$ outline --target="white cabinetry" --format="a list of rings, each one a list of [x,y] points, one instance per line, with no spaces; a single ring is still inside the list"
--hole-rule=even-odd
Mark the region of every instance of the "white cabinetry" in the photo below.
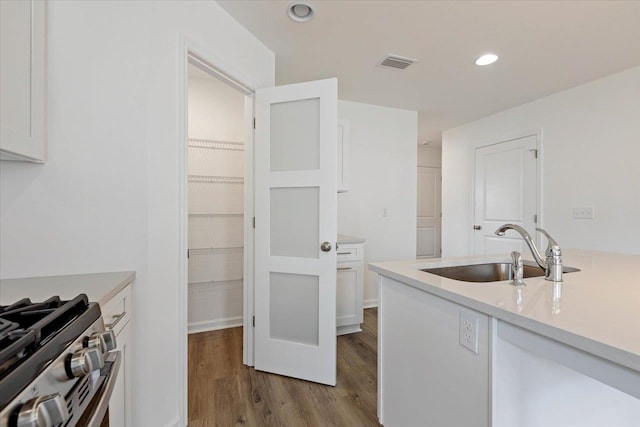
[[[111,329],[116,333],[117,348],[121,353],[122,361],[109,405],[109,425],[115,427],[132,427],[132,324],[130,320],[132,316],[132,285],[129,284],[113,298],[102,307],[103,317],[106,327]]]
[[[37,162],[45,162],[45,45],[46,4],[45,0],[26,0],[24,1],[0,1],[0,160],[23,160]]]
[[[349,122],[345,120],[338,120],[337,151],[337,172],[338,176],[337,189],[338,193],[343,192],[347,192],[349,189],[349,157],[350,129]]]
[[[336,315],[337,335],[339,335],[361,331],[360,325],[363,321],[363,295],[364,273],[364,251],[362,242],[355,244],[338,244],[337,253],[337,275],[336,292],[337,296],[336,311]]]

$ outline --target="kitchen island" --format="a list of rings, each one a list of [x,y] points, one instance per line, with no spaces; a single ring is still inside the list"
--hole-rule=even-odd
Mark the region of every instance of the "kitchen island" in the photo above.
[[[378,416],[386,427],[419,425],[510,426],[636,426],[640,415],[640,256],[577,250],[567,250],[563,258],[565,266],[577,267],[581,271],[565,274],[562,284],[555,284],[539,277],[525,279],[526,286],[514,287],[509,281],[480,283],[458,281],[421,271],[427,268],[511,261],[508,255],[378,263],[368,266],[380,275],[379,295],[378,380]]]

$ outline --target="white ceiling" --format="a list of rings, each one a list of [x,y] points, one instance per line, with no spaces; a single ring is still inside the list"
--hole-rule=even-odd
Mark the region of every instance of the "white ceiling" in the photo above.
[[[353,1],[309,1],[315,12],[315,18],[307,23],[295,23],[287,17],[286,10],[291,1],[221,1],[220,5],[276,54],[276,83],[283,84],[332,77],[338,77],[340,99],[419,111],[419,142],[429,140],[439,144],[444,130],[640,64],[640,1]],[[377,66],[388,52],[420,61],[403,71]],[[486,51],[500,55],[498,63],[484,67],[475,66],[474,60]]]

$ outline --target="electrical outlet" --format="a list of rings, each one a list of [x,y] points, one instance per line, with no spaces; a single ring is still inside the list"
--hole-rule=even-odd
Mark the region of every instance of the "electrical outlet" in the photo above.
[[[478,354],[478,317],[466,312],[460,311],[459,332],[459,343],[476,354]]]
[[[576,219],[593,219],[594,217],[594,208],[592,207],[574,207],[572,211],[573,213],[573,218]]]

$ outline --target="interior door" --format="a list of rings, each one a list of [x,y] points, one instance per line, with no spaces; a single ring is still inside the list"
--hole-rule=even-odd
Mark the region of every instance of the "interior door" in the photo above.
[[[537,209],[536,159],[537,161],[536,135],[529,136],[475,149],[475,173],[474,242],[476,255],[506,253],[516,250],[525,254],[525,243],[519,234],[512,232],[500,237],[494,234],[495,230],[504,223],[513,223],[524,227],[535,240],[535,233]]]
[[[336,385],[336,278],[337,190],[336,130],[337,124],[337,79],[330,79],[257,90],[255,98],[255,169],[255,369],[331,385]]]
[[[417,175],[417,246],[416,255],[420,258],[429,258],[438,257],[442,254],[440,249],[441,243],[441,168],[418,166]]]

